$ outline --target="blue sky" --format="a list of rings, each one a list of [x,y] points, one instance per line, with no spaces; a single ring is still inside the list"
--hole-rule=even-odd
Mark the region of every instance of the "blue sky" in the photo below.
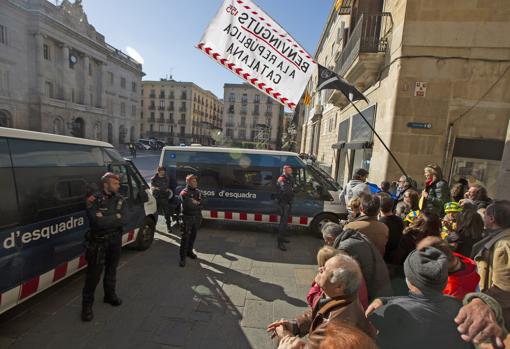
[[[105,36],[108,43],[126,52],[128,46],[135,48],[142,56],[145,62],[143,68],[146,75],[144,80],[157,80],[171,73],[176,81],[191,81],[206,89],[210,90],[219,97],[223,98],[223,84],[242,81],[195,48],[209,22],[217,11],[223,0],[83,0],[83,5],[89,21],[100,32]],[[292,35],[310,54],[314,53],[330,9],[334,0],[255,0],[256,3]]]

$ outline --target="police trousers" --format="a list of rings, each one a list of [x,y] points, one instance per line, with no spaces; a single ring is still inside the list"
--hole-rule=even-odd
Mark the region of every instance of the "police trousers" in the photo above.
[[[158,199],[157,202],[157,208],[159,213],[164,215],[166,222],[166,223],[169,227],[171,224],[171,217],[174,213],[173,205],[168,198],[164,198],[166,199]]]
[[[91,238],[87,241],[86,258],[88,265],[86,272],[86,277],[82,300],[83,304],[93,305],[94,297],[95,290],[99,282],[104,268],[103,286],[105,298],[116,295],[116,274],[121,252],[122,242],[122,235],[120,231],[107,236],[104,240]]]
[[[278,241],[279,242],[283,242],[284,237],[288,224],[288,219],[290,214],[291,208],[291,204],[289,203],[281,203],[279,204],[280,208],[280,219],[278,233],[277,237]]]
[[[186,259],[184,258],[193,252],[193,249],[196,238],[197,232],[201,224],[202,217],[198,216],[189,216],[183,215],[183,223],[181,240],[180,249],[180,255],[181,259]]]

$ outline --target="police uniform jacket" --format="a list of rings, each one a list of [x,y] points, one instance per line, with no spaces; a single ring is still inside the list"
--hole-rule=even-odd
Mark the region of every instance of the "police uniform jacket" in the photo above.
[[[281,204],[291,204],[293,200],[294,196],[293,188],[294,186],[294,179],[292,176],[288,176],[288,175],[283,174],[278,178],[277,185],[279,191],[278,196],[278,202]]]
[[[201,194],[199,189],[195,188],[191,188],[190,186],[187,186],[181,191],[180,196],[182,203],[183,214],[186,216],[193,216],[200,217],[202,216],[201,209]],[[197,205],[193,201],[193,200],[199,201]]]
[[[109,195],[101,191],[102,192],[97,192],[91,195],[87,198],[87,213],[90,223],[91,230],[93,234],[102,235],[117,232],[122,232],[126,217],[126,205],[123,197],[117,193],[113,193]],[[96,217],[98,212],[102,213],[102,217]]]

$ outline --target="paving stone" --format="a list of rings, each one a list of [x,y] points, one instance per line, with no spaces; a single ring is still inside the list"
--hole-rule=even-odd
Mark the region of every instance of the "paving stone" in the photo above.
[[[247,300],[244,310],[243,318],[240,324],[244,327],[261,328],[265,328],[272,320],[272,304],[262,301]]]

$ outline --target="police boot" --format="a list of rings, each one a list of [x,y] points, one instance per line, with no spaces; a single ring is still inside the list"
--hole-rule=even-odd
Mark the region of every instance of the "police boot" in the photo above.
[[[190,251],[189,253],[188,251],[187,257],[191,258],[192,259],[197,259],[197,255],[194,253],[192,252],[194,251]]]
[[[82,321],[87,322],[89,322],[93,320],[93,314],[92,305],[90,304],[83,304],[82,307],[81,317]]]
[[[283,241],[278,241],[278,242],[277,246],[279,250],[283,251],[287,251],[287,248],[285,246]]]
[[[186,262],[185,258],[181,258],[179,262],[179,266],[181,267],[185,267],[186,263]]]
[[[115,294],[111,295],[105,296],[103,301],[106,303],[110,304],[113,306],[119,306],[122,304],[122,300]]]

